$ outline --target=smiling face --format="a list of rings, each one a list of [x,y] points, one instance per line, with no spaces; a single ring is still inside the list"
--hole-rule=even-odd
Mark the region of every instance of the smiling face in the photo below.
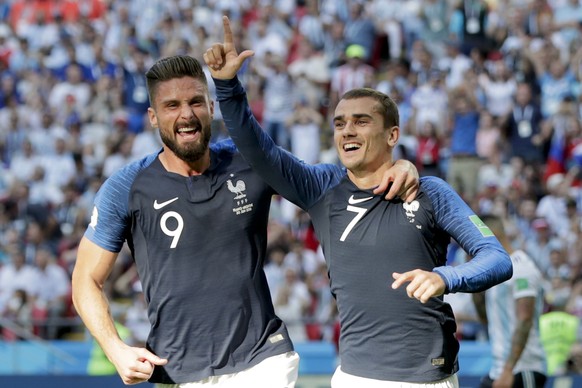
[[[337,105],[334,117],[334,140],[340,160],[347,169],[351,180],[357,180],[377,176],[392,165],[392,149],[396,145],[399,134],[399,129],[397,125],[392,125],[385,119],[385,115],[381,113],[385,111],[377,98],[365,96],[367,97],[343,98]]]
[[[211,136],[211,126],[214,105],[209,96],[207,86],[202,82],[192,77],[182,77],[159,82],[153,95],[152,105],[148,110],[149,119],[152,127],[159,128],[161,138],[166,148],[180,159],[188,163],[195,163],[208,153],[208,147]]]

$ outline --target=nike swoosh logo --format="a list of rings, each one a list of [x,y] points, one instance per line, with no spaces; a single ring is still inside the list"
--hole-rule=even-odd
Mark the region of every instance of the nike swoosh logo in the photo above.
[[[175,197],[175,198],[168,200],[164,202],[160,203],[157,202],[157,198],[154,202],[153,206],[155,210],[159,210],[160,209],[177,200],[178,200],[179,197]]]
[[[348,200],[348,203],[352,205],[358,204],[369,200],[373,198],[374,197],[357,198],[359,199],[354,198],[353,194]]]

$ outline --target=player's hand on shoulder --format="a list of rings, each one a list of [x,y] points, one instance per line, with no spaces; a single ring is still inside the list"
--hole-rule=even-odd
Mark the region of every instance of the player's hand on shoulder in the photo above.
[[[234,78],[246,59],[255,54],[252,50],[245,50],[238,54],[235,46],[229,20],[227,16],[223,16],[224,43],[214,43],[202,56],[209,69],[212,77],[216,79],[230,79]]]
[[[131,385],[145,382],[150,378],[153,373],[155,365],[165,365],[168,361],[157,356],[144,348],[133,347],[127,345],[116,348],[108,357],[114,365],[120,377],[125,385]]]
[[[410,202],[416,198],[419,188],[419,176],[417,168],[411,162],[404,159],[400,159],[395,163],[383,175],[380,185],[374,190],[374,194],[380,194],[385,193],[391,183],[393,184],[385,196],[385,200],[390,200],[396,197],[400,197],[403,201]]]
[[[446,288],[446,284],[440,275],[434,272],[431,272],[418,269],[402,273],[393,273],[392,277],[396,280],[392,284],[392,289],[397,289],[405,283],[409,283],[406,287],[407,295],[411,298],[417,299],[422,303],[426,303],[431,297],[435,297],[444,294]]]

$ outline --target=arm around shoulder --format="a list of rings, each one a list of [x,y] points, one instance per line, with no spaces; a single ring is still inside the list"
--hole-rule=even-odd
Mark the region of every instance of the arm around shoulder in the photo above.
[[[453,238],[457,241],[472,259],[465,263],[455,266],[443,266],[437,267],[433,270],[441,275],[447,285],[446,293],[455,292],[477,292],[482,291],[511,278],[513,271],[512,262],[507,252],[492,232],[466,203],[444,180],[434,177],[426,177],[421,180],[421,186],[431,198],[435,211],[436,223]]]

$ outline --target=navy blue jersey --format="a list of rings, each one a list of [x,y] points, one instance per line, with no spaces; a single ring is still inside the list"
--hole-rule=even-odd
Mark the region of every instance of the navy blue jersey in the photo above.
[[[277,191],[309,213],[328,265],[331,289],[336,299],[341,323],[340,352],[342,370],[353,375],[382,380],[414,382],[430,382],[446,378],[458,370],[457,356],[459,345],[455,337],[456,325],[451,307],[441,297],[433,298],[424,304],[407,296],[404,286],[392,291],[392,273],[420,269],[438,272],[446,283],[446,292],[474,292],[486,289],[511,277],[512,267],[510,258],[490,231],[447,183],[436,177],[421,178],[419,195],[410,204],[398,200],[388,201],[369,190],[360,190],[348,178],[345,170],[326,165],[307,165],[274,144],[252,116],[242,87],[238,81],[216,81],[218,98],[225,122],[238,148],[254,169]],[[446,266],[446,251],[452,236],[473,259],[469,262],[455,267]]]
[[[108,251],[119,252],[126,240],[135,260],[147,303],[151,330],[146,347],[157,355],[169,359],[167,366],[157,367],[150,381],[158,383],[181,383],[197,381],[210,376],[238,372],[256,364],[268,357],[293,350],[285,325],[275,314],[263,270],[266,248],[268,216],[273,190],[245,163],[230,140],[211,145],[211,165],[205,173],[199,176],[186,177],[166,171],[155,153],[120,170],[104,183],[97,195],[91,223],[85,234],[87,238]]]

